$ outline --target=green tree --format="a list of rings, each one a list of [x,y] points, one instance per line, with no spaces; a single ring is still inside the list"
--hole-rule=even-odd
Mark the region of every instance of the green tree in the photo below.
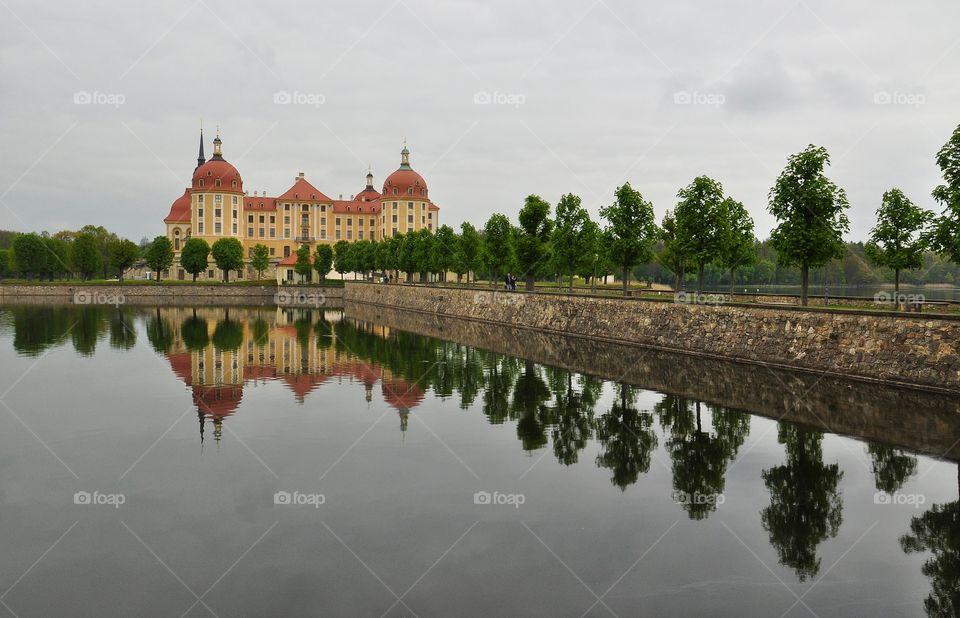
[[[941,148],[936,157],[936,162],[943,174],[945,182],[934,189],[933,196],[944,208],[941,215],[936,220],[931,233],[931,243],[934,249],[946,256],[955,263],[960,263],[960,126],[958,126],[947,143]]]
[[[351,270],[350,261],[350,250],[351,246],[349,242],[342,240],[336,243],[334,247],[335,261],[335,270],[341,275],[341,279],[344,279],[345,273]]]
[[[82,279],[90,279],[96,273],[101,270],[103,264],[101,255],[98,249],[96,239],[92,234],[86,233],[77,234],[77,236],[73,242],[72,253],[72,263],[76,271],[80,274]]]
[[[690,264],[685,261],[682,247],[677,232],[676,219],[669,209],[665,214],[661,224],[660,235],[662,247],[656,254],[656,260],[665,268],[674,273],[675,278],[674,289],[680,292],[684,287],[684,275]]]
[[[12,271],[11,249],[0,249],[0,278],[8,277]]]
[[[515,258],[512,227],[507,217],[501,214],[494,214],[489,218],[484,227],[483,234],[483,260],[488,269],[491,285],[495,285],[498,279],[508,271],[514,263]]]
[[[584,246],[589,239],[585,237],[585,228],[590,220],[588,212],[581,205],[581,200],[577,195],[567,194],[561,197],[557,204],[555,225],[551,236],[554,263],[560,276],[569,275],[569,286],[572,291],[574,275],[586,260],[592,264],[593,258],[593,251]]]
[[[926,227],[933,218],[933,213],[914,205],[899,188],[893,188],[883,194],[882,203],[876,213],[877,221],[871,232],[870,238],[864,247],[865,256],[875,265],[889,268],[894,271],[895,294],[899,292],[900,271],[923,267],[923,253],[927,249],[929,238],[924,233]]]
[[[303,244],[296,250],[296,261],[294,267],[294,271],[300,276],[301,282],[305,281],[307,276],[311,274],[313,267],[311,260],[310,246]]]
[[[736,269],[751,265],[757,261],[756,245],[757,241],[754,235],[754,222],[743,204],[730,198],[725,198],[721,204],[720,211],[719,246],[716,260],[719,266],[729,271],[730,275],[730,293],[734,294],[736,281]]]
[[[633,189],[628,182],[615,190],[616,202],[601,209],[601,215],[607,222],[605,237],[611,258],[621,269],[623,280],[623,294],[627,295],[631,270],[636,264],[648,262],[652,257],[652,245],[658,234],[652,204],[644,199],[640,192]]]
[[[623,491],[630,485],[636,482],[640,474],[649,471],[652,454],[657,446],[657,437],[652,428],[653,418],[649,412],[641,412],[634,406],[638,392],[632,387],[622,383],[616,385],[616,393],[610,411],[597,418],[595,432],[602,451],[596,458],[596,465],[612,471],[611,482]]]
[[[244,252],[243,247],[239,240],[235,238],[220,238],[215,242],[211,248],[211,254],[217,266],[224,274],[224,281],[229,283],[229,271],[233,270],[238,272],[242,270],[244,266]]]
[[[456,262],[456,255],[458,251],[459,237],[450,226],[442,225],[436,229],[432,250],[432,270],[440,274],[439,280],[446,281],[446,274],[453,269]]]
[[[118,279],[122,284],[125,272],[135,264],[140,255],[139,247],[133,242],[127,239],[112,240],[109,244],[109,261],[110,267],[116,274]]]
[[[68,274],[70,271],[68,264],[70,260],[71,247],[69,242],[61,239],[50,237],[43,237],[43,241],[46,253],[44,264],[44,274],[53,280],[54,276],[62,276]]]
[[[263,272],[268,268],[270,263],[269,258],[269,251],[268,247],[259,243],[253,247],[251,255],[251,265],[253,269],[257,271],[258,280],[263,278]]]
[[[526,200],[518,215],[521,232],[517,240],[516,251],[520,268],[524,275],[526,291],[534,291],[535,278],[548,266],[548,260],[550,253],[550,238],[554,223],[550,219],[550,204],[536,195],[529,195]]]
[[[161,279],[161,272],[167,269],[172,265],[174,257],[174,251],[172,242],[166,236],[162,235],[154,238],[144,253],[144,259],[148,267],[152,269],[156,274],[156,279],[159,283]]]
[[[698,176],[688,186],[681,189],[677,195],[680,200],[674,211],[676,241],[683,255],[692,262],[697,271],[697,292],[703,292],[704,272],[705,266],[719,257],[721,243],[723,190],[719,182],[706,176]]]
[[[892,494],[899,490],[905,481],[916,472],[918,463],[917,458],[902,451],[878,444],[871,444],[866,448],[872,459],[872,469],[875,479],[876,490]]]
[[[184,270],[192,275],[194,283],[196,281],[199,274],[205,271],[208,267],[208,257],[210,252],[210,248],[207,242],[201,238],[191,237],[182,246],[180,258],[180,263]]]
[[[321,282],[324,282],[327,275],[333,267],[334,253],[333,248],[327,244],[319,244],[316,248],[313,267],[318,272]]]
[[[798,266],[801,271],[801,304],[806,306],[808,302],[809,268],[822,266],[833,259],[841,258],[847,249],[841,235],[849,230],[849,221],[845,211],[849,206],[845,191],[826,177],[823,172],[825,166],[831,164],[826,148],[810,145],[805,150],[790,157],[787,165],[770,191],[768,211],[778,220],[778,224],[771,234],[771,241],[777,253],[779,263],[788,266]]]
[[[456,250],[453,269],[458,276],[458,283],[461,276],[465,274],[467,279],[466,283],[470,284],[470,273],[482,269],[482,251],[483,241],[481,235],[471,223],[462,222]]]

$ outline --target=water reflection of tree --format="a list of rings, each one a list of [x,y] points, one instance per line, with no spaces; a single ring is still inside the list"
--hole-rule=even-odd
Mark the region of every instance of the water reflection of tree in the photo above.
[[[749,433],[749,418],[746,414],[710,405],[712,433],[704,429],[702,419],[702,403],[677,396],[667,395],[654,407],[667,438],[666,447],[672,461],[673,485],[675,496],[691,519],[703,519],[716,510],[719,499],[725,488],[725,475],[728,463],[735,459],[737,452]]]
[[[592,435],[594,408],[602,390],[602,381],[585,375],[576,378],[580,390],[574,388],[575,374],[569,370],[546,368],[547,380],[554,399],[552,416],[556,423],[551,433],[554,455],[561,464],[572,465],[578,461],[578,455],[586,446]]]
[[[514,388],[510,411],[511,417],[517,420],[516,432],[524,450],[534,450],[544,447],[547,443],[546,429],[552,422],[551,409],[545,403],[551,398],[551,394],[533,361],[525,361],[523,373],[518,376]]]
[[[137,337],[134,325],[128,313],[123,311],[118,308],[110,317],[110,344],[112,348],[120,350],[127,350],[131,349],[135,346]]]
[[[194,315],[187,318],[181,326],[181,335],[184,345],[188,351],[195,352],[202,352],[209,346],[210,342],[208,326],[206,321]]]
[[[904,482],[915,473],[918,459],[901,451],[887,446],[871,444],[866,448],[872,459],[872,471],[874,475],[877,490],[889,493],[893,493],[900,489]]]
[[[219,321],[216,326],[211,340],[214,346],[217,350],[223,352],[239,350],[243,344],[243,324],[239,321],[230,319],[229,314],[227,314],[224,320]]]
[[[924,562],[921,570],[924,575],[931,579],[932,591],[924,600],[924,607],[927,614],[933,617],[952,617],[960,615],[960,500],[949,503],[935,505],[928,511],[911,519],[910,533],[901,537],[900,544],[905,553],[931,552],[932,556]],[[958,477],[960,477],[960,466],[958,466]]]
[[[168,352],[172,348],[174,341],[174,333],[172,328],[168,321],[164,319],[161,315],[159,306],[157,307],[154,314],[147,320],[146,331],[148,340],[155,351],[161,354]]]
[[[82,309],[61,307],[15,307],[8,309],[12,317],[13,329],[13,347],[20,354],[31,356],[38,356],[52,346],[64,344],[77,320]]]
[[[102,308],[98,307],[88,306],[79,311],[76,322],[70,332],[73,345],[76,352],[84,356],[94,356],[97,342],[102,332],[105,321]]]
[[[616,387],[616,396],[610,411],[596,419],[596,436],[602,449],[596,460],[597,465],[612,470],[611,482],[623,491],[630,485],[637,481],[639,474],[649,472],[652,452],[657,446],[657,438],[652,428],[654,416],[647,412],[641,412],[635,408],[636,391],[633,387],[620,383]]]
[[[837,464],[823,465],[822,433],[806,430],[792,424],[780,423],[777,440],[786,448],[786,463],[763,471],[762,477],[771,495],[771,504],[761,512],[761,520],[779,557],[780,563],[794,569],[801,582],[819,573],[820,560],[816,552],[818,544],[837,535],[842,519],[842,499],[838,492],[838,484],[843,475]]]

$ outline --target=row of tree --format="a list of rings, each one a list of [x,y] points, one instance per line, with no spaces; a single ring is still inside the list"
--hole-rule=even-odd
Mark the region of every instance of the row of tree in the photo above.
[[[560,198],[552,219],[550,205],[536,194],[527,197],[514,226],[503,214],[493,214],[481,231],[465,223],[458,234],[448,226],[442,226],[432,235],[427,229],[378,241],[339,242],[335,249],[335,267],[338,272],[405,272],[409,282],[418,271],[422,281],[432,272],[441,280],[447,271],[462,276],[471,272],[487,273],[492,281],[511,271],[520,272],[530,290],[537,278],[548,276],[572,281],[575,274],[589,279],[617,271],[625,292],[637,266],[652,262],[674,273],[676,290],[683,290],[685,273],[696,273],[698,292],[703,290],[708,269],[728,271],[732,290],[738,269],[756,264],[765,244],[775,251],[776,263],[763,266],[797,269],[803,304],[807,302],[811,270],[844,258],[849,248],[842,236],[849,230],[847,194],[823,173],[831,161],[827,149],[813,145],[792,156],[770,192],[768,210],[778,221],[767,244],[756,240],[753,220],[742,203],[724,194],[720,181],[700,175],[678,192],[678,204],[656,225],[652,204],[627,183],[616,190],[614,203],[600,210],[604,226],[592,221],[578,196],[569,193]],[[936,157],[947,183],[936,187],[932,195],[945,207],[940,217],[915,205],[900,189],[892,188],[883,194],[876,224],[861,254],[874,265],[892,270],[895,289],[899,289],[901,271],[922,268],[935,250],[953,262],[960,262],[960,126]],[[309,255],[306,251],[297,272],[308,274]]]

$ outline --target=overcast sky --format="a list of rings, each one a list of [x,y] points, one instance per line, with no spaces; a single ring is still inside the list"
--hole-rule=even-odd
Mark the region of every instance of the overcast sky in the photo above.
[[[626,180],[653,202],[658,218],[676,203],[676,191],[702,173],[721,180],[727,193],[745,203],[764,238],[775,223],[766,211],[768,191],[789,155],[812,143],[828,147],[834,160],[828,174],[849,192],[852,240],[866,238],[883,191],[897,185],[922,206],[936,208],[929,192],[941,179],[933,157],[960,121],[960,4],[956,0],[843,2],[816,0],[699,2],[390,0],[309,3],[178,0],[161,2],[0,0],[0,229],[55,231],[99,223],[135,240],[163,233],[162,219],[188,182],[195,164],[200,119],[204,122],[209,157],[215,127],[219,124],[226,159],[239,167],[247,190],[282,194],[299,171],[333,199],[361,191],[369,164],[377,187],[397,167],[404,137],[409,142],[413,167],[425,176],[444,223],[483,223],[493,211],[515,216],[526,195],[535,192],[554,204],[562,193],[577,193],[594,216]]]

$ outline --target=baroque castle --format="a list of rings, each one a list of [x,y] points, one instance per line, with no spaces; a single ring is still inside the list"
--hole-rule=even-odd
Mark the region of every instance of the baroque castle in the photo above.
[[[213,156],[207,161],[205,157],[202,130],[198,157],[191,184],[173,203],[164,221],[167,236],[173,244],[175,255],[173,267],[164,276],[184,279],[188,277],[179,261],[181,247],[191,237],[201,238],[211,245],[222,237],[233,237],[240,241],[249,259],[255,245],[262,244],[269,249],[272,273],[279,279],[293,280],[297,248],[305,244],[312,248],[319,243],[335,244],[340,241],[375,240],[422,229],[437,230],[439,207],[430,200],[426,180],[410,166],[410,152],[404,145],[399,168],[388,176],[379,192],[373,187],[373,175],[368,170],[365,188],[348,200],[331,199],[307,180],[301,171],[290,188],[276,197],[246,193],[239,171],[223,157],[221,140],[218,134],[213,141]],[[222,279],[224,274],[212,262],[209,269],[201,278]],[[250,277],[254,274],[249,265],[242,277]]]

